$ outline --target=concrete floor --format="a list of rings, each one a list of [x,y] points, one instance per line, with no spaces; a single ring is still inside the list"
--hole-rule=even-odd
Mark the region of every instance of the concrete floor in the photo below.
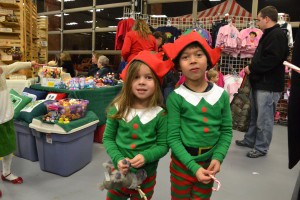
[[[231,200],[287,200],[291,199],[294,188],[299,171],[300,165],[295,166],[293,170],[288,170],[287,131],[287,127],[276,125],[274,128],[274,135],[269,154],[267,156],[254,159],[249,158],[245,156],[249,149],[236,146],[234,140],[243,138],[243,133],[234,131],[234,135],[232,144],[227,156],[222,166],[221,171],[217,176],[222,185],[220,191],[213,193],[212,199]],[[33,162],[17,157],[13,158],[13,172],[23,177],[24,183],[20,185],[13,185],[9,183],[0,181],[0,188],[3,192],[3,196],[1,200],[81,200],[105,200],[106,192],[98,190],[99,183],[104,179],[104,171],[101,164],[109,159],[105,151],[101,144],[94,143],[92,162],[81,170],[68,177],[62,177],[47,172],[41,171],[38,162]],[[169,154],[160,161],[158,172],[157,183],[153,200],[166,200],[170,199],[169,165],[170,157]]]

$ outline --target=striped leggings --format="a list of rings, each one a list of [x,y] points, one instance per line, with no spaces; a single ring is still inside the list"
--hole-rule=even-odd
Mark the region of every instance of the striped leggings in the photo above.
[[[172,159],[170,164],[171,182],[171,194],[172,200],[209,200],[212,193],[212,190],[213,182],[212,182],[208,184],[204,184],[198,181],[195,175],[189,170],[179,161],[172,156]],[[206,169],[209,166],[210,162],[197,162]]]
[[[109,190],[107,193],[107,195],[106,200],[127,200],[129,197],[130,199],[131,200],[142,200],[137,190],[130,189],[124,188],[120,188],[122,189],[114,190]],[[154,191],[154,187],[156,183],[156,172],[155,174],[151,176],[146,178],[145,180],[141,185],[141,189],[146,195],[148,200],[149,200],[152,198]]]

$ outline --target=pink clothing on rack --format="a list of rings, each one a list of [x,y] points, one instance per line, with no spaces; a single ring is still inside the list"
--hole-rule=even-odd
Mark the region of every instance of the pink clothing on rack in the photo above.
[[[238,46],[240,50],[241,58],[252,58],[258,45],[259,41],[262,36],[263,32],[259,29],[255,28],[245,28],[247,29],[243,29],[240,33],[237,40],[238,42]]]
[[[218,82],[216,84],[221,87],[224,88],[224,83],[225,85],[224,81],[224,77],[222,73],[220,72],[218,72],[219,78]]]
[[[228,93],[230,96],[230,102],[231,102],[234,96],[234,94],[238,92],[238,90],[240,87],[243,80],[243,78],[229,74],[228,74],[224,76],[224,81],[225,83],[224,88]]]

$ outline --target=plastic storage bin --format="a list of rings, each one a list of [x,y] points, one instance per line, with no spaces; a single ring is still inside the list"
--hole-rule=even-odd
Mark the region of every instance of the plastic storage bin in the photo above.
[[[14,128],[15,126],[17,148],[15,152],[14,151],[14,155],[34,162],[39,160],[37,151],[35,138],[32,133],[32,130],[27,123],[20,121],[15,120],[14,123]]]
[[[35,137],[36,141],[37,149],[39,160],[41,170],[53,173],[62,176],[68,176],[83,168],[85,166],[90,162],[92,158],[93,140],[93,135],[99,121],[96,120],[85,125],[74,129],[68,132],[66,132],[59,126],[55,124],[47,124],[40,121],[34,118],[32,122],[29,126],[32,128],[32,132]]]

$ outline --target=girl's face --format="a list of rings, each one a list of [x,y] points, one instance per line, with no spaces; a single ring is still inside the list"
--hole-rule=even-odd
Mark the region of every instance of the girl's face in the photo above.
[[[192,47],[194,48],[189,48],[185,49],[179,59],[179,62],[180,68],[185,76],[186,77],[186,81],[198,81],[201,79],[205,80],[205,72],[207,68],[207,58],[205,54],[201,48],[199,47]]]
[[[132,82],[132,89],[133,95],[134,95],[136,100],[141,101],[149,101],[154,93],[155,89],[155,78],[153,73],[150,68],[146,65],[145,64],[141,64],[140,68]]]

